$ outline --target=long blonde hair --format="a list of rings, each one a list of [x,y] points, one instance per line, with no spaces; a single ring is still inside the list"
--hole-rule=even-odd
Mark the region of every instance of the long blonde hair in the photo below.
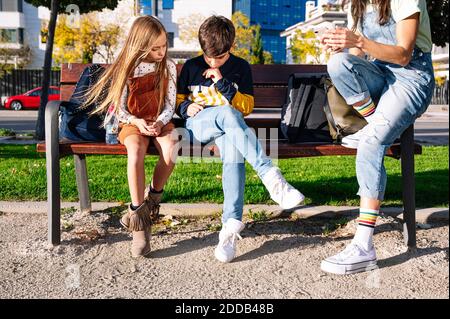
[[[98,100],[98,106],[91,114],[107,112],[110,106],[114,106],[114,112],[117,113],[121,102],[122,93],[127,83],[128,78],[132,76],[136,67],[146,58],[149,53],[152,46],[161,34],[167,34],[164,26],[155,18],[151,16],[141,16],[134,21],[124,46],[115,62],[108,67],[99,79],[86,94],[86,99],[83,105],[84,107]],[[163,106],[166,93],[164,89],[169,76],[167,69],[167,45],[166,48],[166,54],[161,62],[156,62],[156,88],[160,95],[158,110],[158,114],[160,114]],[[108,93],[104,99],[103,96],[104,88],[109,86]]]

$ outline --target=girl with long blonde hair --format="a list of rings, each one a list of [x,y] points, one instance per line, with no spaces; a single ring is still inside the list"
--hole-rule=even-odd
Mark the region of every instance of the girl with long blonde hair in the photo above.
[[[128,159],[127,168],[128,181],[131,198],[131,203],[126,214],[121,219],[121,224],[132,232],[133,238],[131,250],[133,258],[150,254],[150,225],[157,217],[164,186],[172,172],[175,164],[176,151],[174,151],[177,140],[172,133],[174,126],[171,120],[175,111],[176,95],[176,65],[167,58],[167,35],[164,27],[156,18],[149,16],[141,16],[135,20],[123,47],[115,62],[108,67],[99,80],[87,94],[85,106],[97,100],[101,100],[94,113],[106,113],[105,123],[114,122],[120,127],[119,140],[126,147]],[[144,160],[151,139],[160,154],[159,161],[155,167],[152,182],[145,188],[145,177]],[[106,86],[110,86],[106,97],[102,98],[102,92]]]

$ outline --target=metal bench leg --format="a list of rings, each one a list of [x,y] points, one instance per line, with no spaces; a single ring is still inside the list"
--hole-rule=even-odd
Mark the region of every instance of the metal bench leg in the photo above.
[[[76,179],[79,197],[80,203],[80,209],[82,213],[89,213],[92,211],[91,207],[91,203],[89,193],[88,179],[87,175],[86,160],[86,156],[83,154],[75,154],[74,157],[76,175]]]
[[[405,244],[409,247],[412,248],[416,247],[416,223],[415,190],[415,180],[414,157],[414,126],[412,125],[405,130],[401,136],[401,160],[403,195],[403,215],[404,221],[403,228]]]
[[[47,181],[48,227],[48,243],[52,245],[59,245],[61,237],[60,230],[60,210],[61,206],[60,201],[60,165],[59,142],[59,127],[58,114],[60,101],[51,101],[46,105],[45,118],[46,165],[47,171]]]

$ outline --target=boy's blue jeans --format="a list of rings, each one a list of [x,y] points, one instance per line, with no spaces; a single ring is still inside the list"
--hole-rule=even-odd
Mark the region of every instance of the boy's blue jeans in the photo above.
[[[387,177],[384,165],[384,156],[386,151],[395,140],[407,128],[414,123],[415,119],[425,112],[431,100],[434,87],[434,78],[431,57],[431,53],[424,53],[416,48],[413,53],[410,63],[405,67],[379,61],[368,61],[359,57],[345,53],[340,53],[332,56],[328,63],[328,72],[337,89],[350,106],[369,97],[377,104],[377,108],[368,125],[363,128],[357,151],[356,164],[356,172],[359,185],[358,195],[367,198],[383,200],[386,186]]]
[[[253,131],[248,127],[243,118],[242,114],[231,106],[215,106],[206,108],[198,113],[193,117],[188,118],[186,122],[186,128],[195,139],[199,142],[205,144],[214,140],[220,151],[220,156],[223,164],[222,171],[222,180],[224,199],[222,221],[224,224],[230,217],[242,221],[244,198],[245,176],[245,165],[244,158],[254,168],[261,179],[273,165],[271,160],[264,152],[261,145]]]

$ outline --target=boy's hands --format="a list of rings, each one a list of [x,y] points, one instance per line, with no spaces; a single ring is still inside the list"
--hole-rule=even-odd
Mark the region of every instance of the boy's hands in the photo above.
[[[194,116],[204,108],[200,105],[195,103],[193,103],[189,105],[187,110],[187,114],[189,117],[193,117]]]
[[[211,78],[214,83],[217,83],[220,79],[224,78],[223,77],[219,69],[217,68],[208,68],[203,74],[204,77],[207,78]]]

